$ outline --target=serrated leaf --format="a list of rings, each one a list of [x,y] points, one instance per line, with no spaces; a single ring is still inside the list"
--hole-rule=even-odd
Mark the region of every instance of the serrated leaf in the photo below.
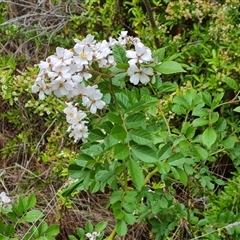
[[[37,210],[32,210],[28,212],[19,220],[20,223],[27,222],[34,222],[38,220],[44,216],[44,215],[41,211]]]
[[[103,222],[99,222],[95,227],[94,231],[99,232],[103,231],[106,227],[108,223],[107,221],[101,221]]]
[[[238,90],[239,88],[238,83],[233,79],[229,77],[225,77],[223,78],[223,82],[225,82],[230,88],[234,90]]]
[[[208,152],[203,147],[199,146],[195,146],[193,147],[195,152],[196,156],[202,160],[207,160],[208,156]]]
[[[126,110],[127,109],[131,106],[129,102],[129,99],[125,93],[121,92],[120,93],[116,93],[115,95],[117,99],[118,104],[124,109]]]
[[[92,129],[94,130],[91,130],[89,134],[88,139],[93,142],[96,141],[104,139],[105,135],[104,134],[101,130],[97,129]]]
[[[51,236],[57,236],[59,234],[60,230],[59,231],[59,226],[54,224],[54,225],[49,226],[45,233],[46,235]]]
[[[30,194],[27,199],[27,210],[33,208],[36,204],[36,196],[34,194]]]
[[[208,129],[205,129],[202,135],[202,140],[204,145],[205,145],[209,148],[214,144],[217,138],[217,135],[214,129],[210,127],[206,128]]]
[[[212,97],[210,93],[208,92],[202,92],[202,98],[204,102],[206,105],[211,107],[212,101]]]
[[[238,139],[236,135],[232,135],[234,136],[231,136],[226,139],[222,141],[222,143],[224,147],[224,148],[229,149],[235,148],[234,147],[235,143],[239,140]]]
[[[153,50],[152,57],[157,57],[157,59],[160,63],[164,58],[165,54],[165,49],[168,47],[165,47],[158,49],[154,51]]]
[[[93,231],[93,226],[91,222],[89,221],[85,224],[85,228],[86,232],[92,233]]]
[[[185,173],[182,169],[178,168],[175,170],[177,171],[179,175],[179,179],[181,183],[185,186],[187,186],[188,181],[188,177],[186,173],[186,171]]]
[[[154,70],[155,70],[160,73],[165,74],[170,74],[182,72],[186,72],[179,63],[178,63],[174,61],[168,61],[161,63],[162,64],[156,66],[155,68],[154,66]]]
[[[126,87],[124,86],[126,85],[124,80],[127,74],[125,71],[124,73],[120,73],[115,75],[111,80],[112,80],[112,84],[116,86],[122,87]],[[128,64],[127,65],[128,67]]]
[[[146,121],[146,118],[144,114],[142,113],[136,113],[134,114],[133,114],[127,117],[125,121],[125,124],[127,128],[137,128],[139,126],[144,126]]]
[[[136,220],[135,216],[131,213],[128,213],[124,212],[124,219],[128,224],[133,225],[134,224]]]
[[[180,105],[176,104],[174,104],[171,109],[171,111],[179,115],[185,115],[187,111],[187,109]]]
[[[113,55],[116,63],[118,64],[127,63],[128,59],[126,56],[126,50],[124,48],[117,44],[116,43],[113,47]]]
[[[158,162],[158,158],[154,150],[151,148],[147,146],[139,145],[135,144],[131,146],[131,149],[133,156],[144,162],[151,163],[153,163]]]
[[[192,126],[195,127],[197,127],[207,125],[209,124],[209,121],[206,119],[200,118],[195,119],[192,123]]]
[[[129,171],[131,178],[133,182],[136,187],[136,188],[139,192],[142,188],[144,184],[144,176],[142,170],[138,164],[137,164],[135,160],[131,159],[130,158],[128,163],[129,167]]]
[[[121,143],[114,145],[113,148],[114,157],[117,159],[122,159],[120,160],[126,159],[129,155],[129,147]]]
[[[118,125],[122,125],[123,122],[121,117],[120,116],[113,113],[108,113],[106,117],[108,120]]]
[[[121,219],[122,220],[118,220],[116,226],[116,231],[119,236],[125,236],[127,233],[127,225],[125,221]]]
[[[222,132],[226,129],[227,125],[227,121],[224,119],[226,118],[220,117],[217,122],[216,124],[216,128],[215,128],[218,132]]]
[[[118,140],[124,140],[126,138],[127,134],[124,128],[121,126],[115,125],[117,126],[114,126],[111,132],[111,136]]]
[[[217,123],[217,121],[219,118],[219,113],[217,112],[212,112],[211,117],[209,120],[209,124],[214,124],[216,121]]]
[[[133,141],[141,145],[148,145],[152,143],[152,139],[151,136],[148,131],[147,131],[143,129],[135,129],[137,130],[133,129],[135,130],[131,130],[129,133],[130,136]]]
[[[110,204],[113,204],[121,200],[123,195],[123,191],[121,190],[116,190],[114,191],[113,191],[110,197]]]

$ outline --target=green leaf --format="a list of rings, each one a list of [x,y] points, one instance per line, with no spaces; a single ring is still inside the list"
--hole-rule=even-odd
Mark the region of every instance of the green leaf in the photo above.
[[[172,151],[170,146],[167,144],[166,144],[162,146],[161,147],[158,153],[159,161],[164,160],[168,158],[172,155]]]
[[[205,117],[209,115],[209,110],[210,109],[197,107],[193,109],[195,110],[192,111],[192,115],[195,116],[201,117]]]
[[[123,63],[127,63],[128,59],[126,56],[126,50],[124,48],[117,44],[116,43],[113,47],[113,55],[116,63],[119,64]]]
[[[135,216],[131,213],[124,212],[124,219],[128,224],[133,225],[134,224],[136,220]]]
[[[220,117],[217,122],[216,124],[216,128],[215,128],[218,132],[222,132],[226,129],[227,125],[227,121],[224,119],[226,118]]]
[[[146,117],[143,113],[139,112],[140,113],[136,113],[131,115],[126,118],[125,123],[125,124],[127,128],[138,128],[140,126],[144,126],[146,122]]]
[[[50,226],[49,226],[45,233],[46,235],[51,236],[57,236],[59,233],[60,232],[59,227],[59,226],[54,224]]]
[[[158,49],[154,51],[153,50],[152,57],[157,57],[157,60],[160,62],[162,62],[164,58],[165,54],[165,49],[168,47],[165,47]]]
[[[123,144],[120,143],[113,146],[114,157],[117,159],[122,159],[120,160],[126,159],[129,155],[129,147]]]
[[[160,207],[164,209],[168,207],[168,202],[166,198],[164,197],[163,196],[159,202]]]
[[[209,124],[209,121],[206,119],[200,118],[195,119],[192,123],[192,126],[195,127],[197,127],[207,125]]]
[[[113,191],[110,197],[110,204],[113,204],[121,200],[123,195],[123,191],[121,190],[116,190],[114,191]]]
[[[185,115],[187,111],[187,109],[180,105],[176,104],[174,104],[171,109],[171,111],[179,115]]]
[[[223,78],[223,82],[225,82],[230,88],[234,90],[238,90],[239,88],[238,83],[233,79],[229,77],[225,77]]]
[[[155,70],[160,73],[165,74],[170,74],[182,72],[186,72],[179,63],[178,63],[174,61],[168,61],[161,63],[162,64],[156,66],[155,68],[154,66],[154,70]]]
[[[106,116],[107,119],[112,122],[118,125],[122,125],[123,122],[120,116],[113,113],[108,113]]]
[[[106,149],[110,148],[118,143],[118,140],[112,136],[110,135],[106,137],[105,136],[104,143]]]
[[[233,111],[238,112],[240,113],[240,106],[239,106],[235,108],[234,107]]]
[[[83,228],[77,228],[77,236],[81,238],[79,239],[85,239],[85,232]]]
[[[178,86],[176,83],[166,82],[165,82],[159,87],[158,91],[161,93],[168,92],[175,92],[177,90]]]
[[[219,113],[217,112],[212,112],[211,117],[211,119],[209,119],[209,123],[210,125],[215,123],[215,121],[216,123],[219,118]]]
[[[111,136],[118,140],[123,140],[121,141],[125,140],[126,136],[127,138],[127,134],[124,128],[121,126],[115,125],[117,126],[114,126],[111,132]]]
[[[125,72],[117,74],[110,80],[112,80],[112,84],[119,87],[124,88],[125,86],[126,85],[124,80],[127,74],[128,73]],[[128,63],[127,66],[129,66]]]
[[[188,177],[186,173],[186,172],[179,168],[177,168],[176,171],[177,171],[179,175],[179,179],[181,183],[185,186],[187,186],[188,181]]]
[[[173,161],[169,161],[169,165],[172,166],[182,167],[184,163],[186,163],[190,165],[191,164],[193,164],[193,160],[190,158],[179,158],[181,159],[177,159]]]
[[[193,146],[193,148],[195,152],[196,156],[202,160],[207,160],[208,156],[208,152],[203,147],[199,146]]]
[[[34,207],[36,204],[36,196],[34,194],[30,194],[27,199],[27,210]]]
[[[148,145],[152,143],[152,139],[151,136],[148,131],[147,131],[143,129],[135,129],[137,130],[133,129],[135,130],[131,130],[129,133],[130,136],[133,141],[141,145]]]
[[[77,187],[83,182],[79,180],[78,182],[77,180],[77,182],[73,184],[64,191],[63,190],[62,196],[64,197],[68,197],[76,188],[77,190]]]
[[[94,159],[90,156],[86,154],[81,154],[77,157],[76,162],[76,163],[78,166],[85,167],[87,163],[87,162],[92,161],[94,161]]]
[[[231,136],[226,139],[222,141],[222,143],[224,147],[224,148],[229,149],[235,148],[234,147],[234,146],[238,141],[238,139],[236,135],[232,135],[234,136]]]
[[[147,146],[139,145],[135,144],[131,146],[131,149],[133,156],[140,160],[144,162],[151,163],[155,163],[159,161],[157,156],[154,150],[151,148]]]
[[[94,231],[99,232],[103,231],[106,227],[108,223],[107,221],[101,221],[103,222],[99,222],[95,227]]]
[[[208,92],[202,92],[202,98],[204,102],[207,106],[211,107],[212,101],[212,97],[210,93]]]
[[[124,110],[128,109],[131,105],[129,102],[129,99],[125,93],[121,92],[120,93],[116,93],[115,95],[118,103]]]
[[[92,233],[94,228],[93,227],[92,223],[89,221],[85,224],[85,228],[86,232],[91,233]]]
[[[91,130],[89,134],[88,139],[93,142],[96,141],[104,139],[105,135],[104,134],[101,130],[97,129],[92,129],[94,130]]]
[[[214,129],[210,127],[206,128],[208,129],[205,129],[202,135],[202,140],[204,145],[205,145],[209,148],[214,144],[217,138],[217,135]]]
[[[131,159],[130,158],[128,163],[129,169],[129,171],[131,178],[133,182],[136,187],[136,188],[139,192],[142,188],[144,184],[144,175],[141,168],[136,162],[135,160]]]
[[[37,210],[32,210],[28,212],[27,211],[26,215],[25,215],[18,221],[21,223],[25,222],[29,222],[31,223],[36,221],[43,217],[44,215],[41,211]]]
[[[138,112],[142,110],[145,110],[151,107],[156,106],[157,103],[159,103],[159,100],[155,98],[151,98],[146,101],[147,100],[142,100],[135,103],[126,110],[126,113],[131,113]]]
[[[118,220],[116,226],[116,231],[119,236],[125,236],[127,233],[127,225],[125,221],[121,219],[122,220]]]
[[[187,102],[186,96],[175,96],[173,100],[173,102],[177,104],[182,106],[183,107],[187,110],[189,110],[191,106],[188,101]]]

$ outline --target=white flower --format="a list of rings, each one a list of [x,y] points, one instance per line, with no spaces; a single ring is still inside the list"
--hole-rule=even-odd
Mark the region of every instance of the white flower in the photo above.
[[[69,137],[73,137],[74,138],[74,142],[76,142],[81,139],[83,140],[81,141],[85,141],[88,137],[88,127],[84,124],[88,122],[85,121],[82,121],[82,122],[75,125],[73,125],[69,126],[68,130],[66,131],[70,132]]]
[[[32,87],[32,92],[35,93],[39,93],[39,99],[44,100],[45,98],[45,94],[50,95],[52,91],[51,86],[50,84],[46,84],[44,81],[39,78],[37,78],[33,86]]]
[[[66,115],[67,122],[73,125],[77,125],[79,123],[86,117],[86,113],[85,113],[82,111],[77,109],[77,107],[74,107],[72,104],[72,102],[68,103],[67,102],[67,106],[63,111]]]
[[[140,82],[143,84],[147,84],[150,80],[149,76],[151,76],[155,73],[153,73],[153,69],[149,67],[148,68],[140,67],[139,68],[135,65],[130,65],[130,66],[127,71],[127,72],[130,77],[130,82],[136,85]]]
[[[82,98],[82,102],[84,106],[89,107],[90,107],[90,112],[93,114],[95,114],[97,110],[97,109],[101,109],[105,106],[105,102],[101,100],[101,99],[103,95],[100,91],[101,90],[98,90],[96,85],[95,85],[91,87],[89,85],[86,89],[85,95]]]
[[[75,63],[81,65],[87,65],[92,61],[93,57],[93,51],[91,47],[80,45],[82,44],[77,43],[74,47],[74,51],[78,55],[73,57]]]
[[[152,58],[152,54],[150,49],[140,42],[135,44],[135,51],[131,50],[127,50],[126,53],[126,57],[128,58],[132,58],[127,62],[131,65],[138,63],[148,62],[153,60]]]
[[[9,204],[11,201],[11,199],[7,196],[5,192],[1,192],[0,195],[0,207],[11,207],[11,205]]]
[[[89,240],[96,240],[96,237],[100,235],[100,232],[94,232],[91,234],[92,233],[87,233],[86,236]]]
[[[69,94],[73,89],[74,84],[73,83],[71,80],[66,81],[64,80],[66,79],[62,78],[58,80],[55,80],[52,84],[52,88],[54,93],[57,97],[61,97]]]

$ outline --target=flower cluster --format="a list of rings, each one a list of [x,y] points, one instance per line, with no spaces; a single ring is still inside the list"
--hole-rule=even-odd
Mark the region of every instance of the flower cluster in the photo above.
[[[146,84],[150,81],[150,77],[154,75],[153,69],[151,67],[147,67],[146,64],[153,61],[151,50],[142,43],[139,38],[135,38],[128,36],[126,31],[122,31],[118,39],[111,38],[107,41],[98,42],[94,40],[94,36],[89,34],[81,41],[76,38],[74,47],[70,50],[59,47],[56,48],[56,54],[47,57],[46,61],[41,61],[39,64],[40,71],[32,88],[32,93],[38,93],[40,99],[44,100],[46,95],[53,94],[58,97],[64,97],[67,99],[72,99],[76,98],[80,99],[83,106],[89,109],[90,113],[95,114],[98,109],[103,109],[106,103],[102,99],[103,95],[96,84],[90,84],[95,81],[92,73],[95,73],[95,67],[99,68],[105,68],[116,65],[116,64],[113,54],[113,45],[118,44],[124,47],[134,46],[134,50],[126,50],[126,57],[129,58],[129,66],[127,73],[130,78],[130,82],[136,85],[139,83]],[[85,140],[88,136],[88,129],[86,125],[86,115],[83,111],[78,111],[76,105],[75,106],[70,102],[64,110],[67,120],[70,125],[68,131],[73,138],[77,141],[80,139]]]

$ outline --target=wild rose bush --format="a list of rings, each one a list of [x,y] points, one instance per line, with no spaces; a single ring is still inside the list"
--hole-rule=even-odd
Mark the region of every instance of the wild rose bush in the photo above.
[[[66,106],[63,111],[69,126],[67,130],[75,142],[81,142],[80,153],[75,162],[69,166],[69,176],[76,181],[64,192],[62,196],[69,196],[74,191],[109,192],[109,205],[116,220],[116,225],[108,239],[114,239],[115,235],[123,236],[127,234],[128,226],[137,223],[149,223],[156,238],[160,239],[179,234],[182,228],[187,229],[187,234],[193,238],[203,234],[208,235],[210,239],[217,239],[219,231],[218,226],[212,228],[212,223],[219,220],[192,206],[193,200],[204,199],[204,206],[209,203],[205,196],[207,191],[213,191],[218,185],[223,185],[224,181],[212,173],[210,167],[224,151],[234,162],[237,158],[233,149],[239,146],[238,134],[239,130],[230,131],[231,124],[219,110],[221,106],[238,102],[238,92],[231,102],[223,102],[224,93],[213,93],[195,90],[191,85],[179,86],[175,83],[162,80],[161,75],[174,74],[178,77],[185,72],[181,64],[173,60],[180,55],[165,56],[166,47],[153,51],[144,45],[139,38],[128,37],[127,32],[121,32],[118,39],[110,38],[101,42],[95,41],[93,36],[89,35],[83,40],[75,39],[75,44],[71,50],[58,47],[55,54],[50,56],[39,64],[40,71],[32,89],[42,99],[51,94],[64,99]],[[188,192],[188,199],[184,202],[177,194],[178,187]],[[235,214],[231,219],[225,219],[221,229],[237,221],[239,217]],[[87,233],[89,237],[101,231],[88,228]],[[80,229],[80,239],[85,239],[84,229]],[[234,230],[227,228],[228,234],[238,234]],[[205,191],[196,193],[194,185]],[[103,233],[99,236],[93,236],[97,239],[103,238]],[[185,64],[185,69],[192,69]],[[236,84],[231,84],[237,90]]]

